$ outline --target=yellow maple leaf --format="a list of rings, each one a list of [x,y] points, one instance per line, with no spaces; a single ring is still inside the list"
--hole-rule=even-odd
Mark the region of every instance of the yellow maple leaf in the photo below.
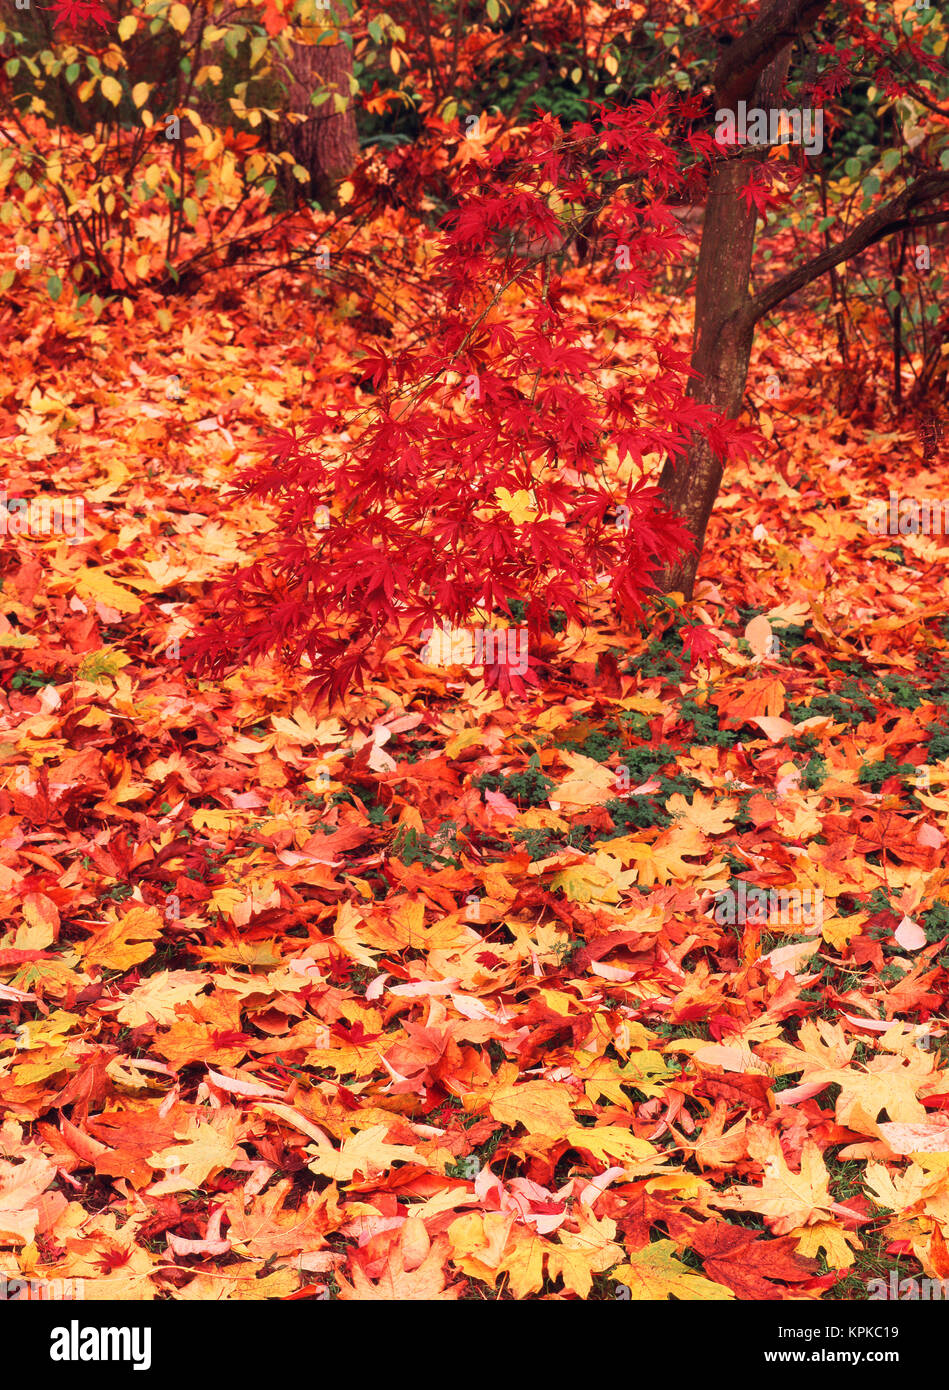
[[[618,861],[603,853],[599,853],[595,856],[571,864],[552,876],[550,883],[550,890],[562,889],[568,901],[579,902],[588,902],[592,900],[609,903],[619,903],[620,891],[630,886],[636,875],[622,872]]]
[[[834,1215],[845,1214],[834,1202],[829,1190],[829,1177],[823,1156],[817,1145],[809,1141],[802,1148],[800,1173],[794,1173],[789,1167],[778,1140],[772,1133],[762,1136],[759,1130],[749,1141],[749,1153],[763,1164],[763,1178],[760,1186],[736,1185],[726,1192],[709,1197],[709,1204],[726,1209],[759,1212],[775,1235],[783,1235],[808,1225],[831,1221]]]
[[[191,1118],[179,1144],[169,1146],[154,1154],[147,1160],[151,1168],[163,1170],[167,1175],[149,1188],[150,1195],[162,1195],[199,1188],[208,1178],[234,1166],[237,1161],[246,1161],[246,1155],[236,1142],[243,1122],[237,1111],[218,1111],[220,1117],[213,1122],[206,1122]]]
[[[558,1138],[574,1123],[574,1116],[567,1093],[563,1086],[547,1080],[533,1080],[510,1084],[507,1079],[516,1069],[503,1067],[504,1081],[492,1094],[488,1107],[490,1114],[501,1123],[512,1127],[521,1123],[530,1134]]]
[[[660,1240],[630,1254],[627,1263],[614,1268],[612,1277],[629,1288],[633,1300],[691,1300],[728,1301],[736,1297],[731,1289],[700,1276],[676,1258],[676,1247],[671,1240]]]
[[[194,999],[205,989],[209,981],[204,972],[182,970],[173,972],[165,970],[149,976],[127,995],[116,1015],[118,1021],[127,1026],[133,1028],[150,1024],[164,1026],[172,1024],[177,1017],[176,1006]]]
[[[539,513],[533,493],[522,489],[512,494],[507,488],[499,487],[495,489],[495,496],[502,511],[511,517],[516,524],[523,524],[535,520]]]
[[[587,1298],[592,1289],[592,1275],[605,1272],[624,1259],[625,1252],[621,1246],[615,1243],[616,1223],[606,1216],[599,1222],[590,1210],[579,1207],[576,1219],[578,1231],[574,1232],[561,1228],[558,1233],[558,1241],[547,1246],[547,1267],[550,1278],[562,1278],[565,1289],[583,1299]]]
[[[723,834],[734,829],[733,818],[739,808],[738,800],[730,798],[719,801],[716,806],[713,796],[706,797],[700,792],[696,792],[691,805],[682,794],[676,793],[669,797],[665,803],[665,809],[679,823],[687,825],[706,834]]]
[[[637,1177],[640,1173],[653,1172],[667,1161],[649,1141],[637,1137],[628,1130],[617,1125],[607,1125],[594,1127],[574,1126],[567,1130],[564,1136],[574,1148],[586,1150],[608,1165],[612,1159],[624,1166],[635,1169]]]
[[[78,572],[75,583],[77,593],[80,597],[92,599],[120,612],[136,615],[142,607],[142,601],[108,575],[104,567],[87,566]]]
[[[549,801],[583,807],[602,804],[616,796],[616,785],[613,769],[580,754],[565,753],[561,756],[571,769],[570,774],[549,792]]]
[[[521,1226],[513,1226],[498,1270],[508,1275],[507,1290],[517,1299],[523,1299],[542,1288],[544,1279],[543,1271],[545,1244],[534,1232]]]
[[[155,948],[151,943],[162,935],[163,927],[162,919],[156,909],[137,905],[122,917],[112,921],[101,927],[79,949],[85,965],[115,970],[126,970],[152,955]]]
[[[820,1249],[824,1251],[828,1266],[839,1270],[848,1268],[854,1263],[855,1257],[854,1250],[860,1250],[864,1248],[856,1232],[848,1231],[837,1223],[820,1222],[809,1226],[794,1234],[800,1236],[796,1248],[799,1254],[809,1257],[816,1257]]]
[[[695,875],[696,867],[685,862],[682,856],[704,854],[705,846],[701,833],[689,826],[679,828],[673,827],[666,831],[651,845],[630,836],[606,842],[611,852],[618,855],[623,863],[635,863],[640,886],[666,885],[673,879],[686,879]]]
[[[384,1123],[371,1126],[344,1140],[339,1151],[327,1146],[308,1147],[306,1151],[314,1156],[308,1167],[312,1172],[339,1181],[349,1180],[359,1171],[366,1177],[388,1171],[397,1162],[421,1162],[421,1156],[414,1147],[389,1143],[384,1140],[389,1127]]]

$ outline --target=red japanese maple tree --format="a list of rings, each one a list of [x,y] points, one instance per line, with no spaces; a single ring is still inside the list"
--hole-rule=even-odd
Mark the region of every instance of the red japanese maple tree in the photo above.
[[[698,429],[723,449],[726,437],[712,410],[687,398],[685,356],[613,322],[605,335],[578,297],[565,294],[556,254],[581,227],[595,226],[630,297],[645,289],[659,262],[677,254],[682,234],[670,208],[686,175],[662,133],[671,116],[668,97],[618,110],[601,110],[566,136],[549,116],[454,168],[455,205],[441,224],[430,266],[431,306],[411,341],[390,352],[374,343],[361,364],[375,393],[367,407],[320,409],[301,427],[267,440],[263,461],[238,477],[242,494],[274,503],[278,521],[269,555],[227,579],[214,594],[215,616],[192,640],[186,654],[192,669],[220,675],[232,662],[274,652],[313,668],[311,686],[335,698],[361,680],[388,647],[415,639],[437,623],[508,618],[517,599],[529,634],[540,637],[554,608],[581,624],[606,593],[633,620],[654,578],[689,539],[681,524],[659,506],[656,485],[645,476],[646,456],[680,458]],[[489,670],[488,678],[519,687],[517,674]],[[711,137],[696,135],[689,155],[702,156]],[[619,486],[617,463],[631,458],[633,469]]]

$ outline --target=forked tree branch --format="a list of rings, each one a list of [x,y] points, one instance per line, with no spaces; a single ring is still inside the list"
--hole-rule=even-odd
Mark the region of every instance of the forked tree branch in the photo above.
[[[906,187],[901,194],[884,204],[855,227],[847,237],[804,265],[778,278],[752,298],[736,317],[740,327],[750,328],[785,299],[838,265],[850,259],[871,245],[887,236],[915,225],[931,225],[949,219],[949,207],[941,214],[927,214],[919,222],[907,216],[915,209],[941,197],[949,198],[949,171],[924,175]]]
[[[738,101],[750,97],[759,77],[783,49],[793,42],[803,30],[810,29],[829,6],[832,0],[772,0],[772,2],[736,41],[730,45],[720,59],[713,76],[713,87],[720,106],[733,109]]]

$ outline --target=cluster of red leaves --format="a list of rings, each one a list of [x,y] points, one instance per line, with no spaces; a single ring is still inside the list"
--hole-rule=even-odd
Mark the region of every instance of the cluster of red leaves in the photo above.
[[[671,114],[667,99],[601,115],[564,138],[557,121],[545,117],[511,140],[476,143],[454,171],[455,208],[430,252],[429,292],[434,302],[407,345],[369,347],[363,363],[373,395],[367,406],[335,405],[313,413],[301,428],[276,434],[266,445],[267,462],[245,471],[238,484],[242,496],[275,503],[279,530],[271,553],[230,578],[213,597],[215,614],[188,648],[194,669],[219,674],[233,663],[278,651],[312,671],[312,690],[337,697],[360,681],[381,652],[445,620],[462,624],[474,614],[510,616],[512,599],[525,604],[527,630],[535,644],[553,607],[582,623],[604,590],[626,617],[636,619],[656,574],[689,539],[681,524],[659,508],[657,489],[642,476],[646,457],[683,456],[693,431],[714,426],[721,448],[730,436],[709,410],[686,397],[687,362],[682,352],[646,342],[632,324],[595,331],[583,300],[565,293],[551,260],[578,224],[595,225],[616,260],[616,286],[631,295],[641,294],[656,268],[681,248],[683,237],[666,201],[684,184],[677,159],[658,132]],[[627,465],[627,482],[617,487],[615,464]],[[694,151],[708,152],[710,137],[694,137]],[[328,514],[329,525],[316,526],[318,508]]]

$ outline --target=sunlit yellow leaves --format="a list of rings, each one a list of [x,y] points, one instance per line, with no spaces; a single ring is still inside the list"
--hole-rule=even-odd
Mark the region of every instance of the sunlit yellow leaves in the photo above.
[[[92,936],[79,947],[85,967],[124,971],[151,956],[155,949],[153,942],[162,935],[163,921],[154,908],[135,906],[123,916],[94,930]]]
[[[411,1162],[419,1159],[419,1154],[414,1147],[386,1142],[387,1125],[377,1124],[363,1130],[344,1140],[338,1151],[328,1146],[309,1147],[308,1152],[314,1156],[308,1166],[312,1172],[339,1181],[351,1180],[357,1172],[367,1177],[386,1172],[397,1162]]]
[[[779,1235],[789,1233],[797,1228],[821,1222],[832,1222],[838,1210],[829,1189],[829,1178],[825,1162],[820,1150],[813,1142],[805,1143],[801,1157],[800,1172],[795,1172],[790,1168],[776,1136],[762,1136],[758,1144],[763,1171],[761,1186],[737,1185],[726,1192],[709,1197],[710,1204],[726,1209],[756,1212],[763,1216],[769,1228]]]
[[[691,804],[679,793],[674,794],[665,802],[665,809],[678,823],[690,826],[706,834],[724,834],[734,828],[734,817],[739,809],[739,804],[733,797],[717,801],[696,791]]]
[[[726,1301],[734,1298],[734,1293],[724,1286],[695,1273],[690,1267],[677,1258],[675,1244],[669,1240],[659,1240],[647,1245],[642,1249],[631,1253],[626,1262],[613,1269],[611,1278],[627,1287],[633,1300],[699,1300]]]
[[[561,889],[569,902],[589,902],[593,900],[611,903],[619,903],[621,891],[629,887],[634,880],[634,874],[622,871],[619,861],[602,852],[592,857],[577,860],[552,875],[550,881],[551,890]]]
[[[665,1161],[664,1156],[659,1156],[654,1146],[646,1140],[639,1138],[617,1125],[587,1127],[575,1125],[565,1132],[565,1136],[574,1148],[587,1150],[608,1166],[612,1162],[634,1170],[638,1173],[653,1170]]]
[[[695,866],[688,864],[682,856],[703,854],[705,841],[700,833],[690,826],[666,831],[652,844],[645,843],[630,836],[619,837],[604,843],[604,847],[617,856],[622,863],[635,865],[639,883],[645,887],[668,883],[674,879],[685,879],[695,872]]]
[[[136,107],[142,107],[148,98],[151,88],[151,84],[143,81],[135,84],[132,89],[132,98]]]
[[[141,610],[142,600],[110,576],[103,566],[86,566],[76,575],[76,590],[79,595],[104,604],[122,613],[135,614]]]
[[[839,1224],[823,1221],[806,1227],[794,1234],[798,1237],[796,1247],[799,1253],[809,1258],[815,1258],[822,1252],[825,1256],[829,1267],[838,1270],[845,1270],[852,1267],[856,1259],[856,1252],[863,1249],[863,1244],[856,1232],[848,1230]]]
[[[102,93],[113,106],[117,106],[122,98],[122,88],[120,83],[112,76],[105,76],[101,82],[101,89]]]
[[[162,1179],[153,1183],[149,1190],[154,1195],[163,1195],[198,1188],[208,1179],[246,1157],[236,1141],[239,1131],[240,1120],[236,1111],[224,1111],[207,1123],[193,1118],[180,1137],[180,1142],[157,1151],[148,1161],[152,1168],[166,1173]]]
[[[150,976],[129,993],[116,1013],[117,1020],[132,1029],[150,1023],[157,1025],[169,1025],[175,1021],[177,1005],[196,999],[207,985],[207,978],[203,973],[195,971],[169,971],[165,970]]]
[[[575,1120],[567,1092],[554,1082],[542,1080],[514,1081],[514,1068],[503,1067],[499,1075],[510,1079],[491,1091],[487,1110],[501,1123],[513,1127],[520,1124],[532,1135],[552,1137],[562,1135]]]
[[[616,795],[615,775],[613,769],[581,754],[564,752],[562,757],[571,770],[567,777],[549,792],[549,801],[576,806],[588,806],[602,804]]]
[[[535,520],[539,514],[533,493],[525,490],[519,490],[512,494],[507,488],[499,487],[495,489],[495,496],[502,512],[511,517],[515,524],[524,524]]]
[[[592,1288],[593,1276],[607,1271],[625,1258],[625,1251],[615,1242],[616,1222],[606,1217],[598,1221],[588,1209],[580,1208],[576,1215],[577,1232],[562,1227],[558,1230],[556,1242],[549,1245],[547,1251],[547,1267],[549,1278],[562,1278],[564,1288],[582,1298],[587,1298]]]
[[[188,9],[184,4],[178,3],[173,3],[168,12],[168,20],[172,27],[179,33],[183,34],[188,28],[190,21],[190,13]]]

